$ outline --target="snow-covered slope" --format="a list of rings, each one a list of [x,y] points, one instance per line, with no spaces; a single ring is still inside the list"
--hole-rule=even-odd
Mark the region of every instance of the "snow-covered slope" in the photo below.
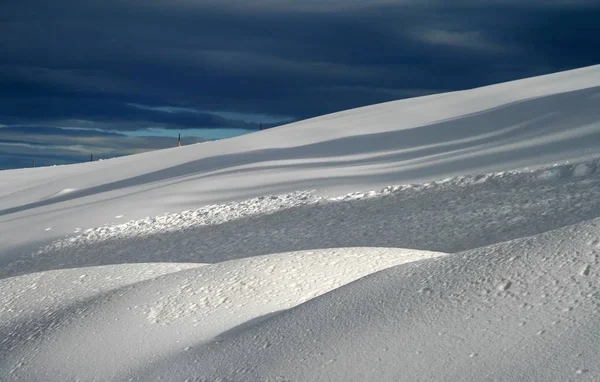
[[[599,307],[600,221],[600,65],[583,69],[470,90],[387,103],[333,114],[241,137],[85,164],[0,172],[0,380],[96,380],[153,379],[180,380],[543,380],[600,379],[600,338],[597,332]]]
[[[600,216],[600,177],[597,159],[579,164],[554,166],[550,168],[523,172],[515,171],[468,177],[460,177],[424,184],[397,186],[366,193],[355,193],[339,198],[320,198],[308,192],[298,192],[280,196],[261,197],[243,202],[207,206],[197,209],[90,229],[61,239],[6,264],[0,271],[0,277],[64,268],[72,268],[114,264],[156,262],[209,263],[291,251],[346,247],[385,247],[408,248],[446,252],[455,252],[540,233]]]
[[[4,249],[26,246],[30,249],[31,235],[39,242],[48,242],[80,228],[90,228],[117,222],[116,215],[134,219],[193,208],[206,204],[242,200],[266,194],[278,194],[314,188],[322,195],[337,195],[360,190],[372,190],[392,184],[414,183],[467,174],[477,174],[551,163],[585,157],[595,153],[600,139],[600,65],[587,68],[465,91],[421,97],[351,110],[222,141],[187,146],[98,162],[69,166],[0,172],[0,234]]]
[[[239,330],[276,313],[290,308],[361,277],[391,266],[441,255],[420,251],[378,248],[347,248],[345,249],[290,253],[259,257],[190,268],[186,265],[165,269],[165,264],[146,264],[138,266],[81,268],[0,280],[0,289],[5,296],[12,296],[0,310],[0,318],[6,325],[4,349],[0,367],[6,374],[28,380],[44,379],[63,380],[103,380],[122,379],[128,374],[160,359],[210,340],[223,333]],[[128,281],[129,286],[116,285],[115,278]],[[25,308],[27,312],[17,315],[12,312]],[[19,360],[26,360],[26,365],[19,367]],[[31,339],[30,333],[40,333]]]
[[[596,378],[600,339],[594,332],[600,306],[600,287],[596,281],[600,258],[600,219],[588,220],[600,215],[600,173],[597,160],[524,172],[515,171],[472,177],[462,177],[421,185],[391,187],[375,192],[350,194],[341,198],[325,199],[299,193],[204,208],[95,229],[56,242],[5,268],[0,283],[0,336],[0,368],[6,377],[28,380],[120,380],[124,379],[213,380],[335,380],[496,379],[567,380],[574,376]],[[454,254],[394,248],[375,248],[368,245],[443,249]],[[291,248],[314,250],[279,253]]]
[[[469,380],[540,381],[598,380],[600,376],[600,286],[598,282],[600,218],[592,221],[527,238],[389,269],[369,276],[324,295],[245,330],[228,333],[209,345],[199,344],[194,348],[175,353],[148,368],[131,374],[142,380],[159,376],[184,380],[278,380],[309,381],[350,380],[405,381],[428,380],[461,381]]]

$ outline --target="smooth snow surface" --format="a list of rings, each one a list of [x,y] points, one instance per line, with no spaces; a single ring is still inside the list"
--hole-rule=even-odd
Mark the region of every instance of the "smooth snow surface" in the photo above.
[[[600,287],[598,281],[600,254],[600,66],[465,91],[429,96],[346,111],[236,138],[91,163],[0,172],[0,380],[362,380],[600,380]]]

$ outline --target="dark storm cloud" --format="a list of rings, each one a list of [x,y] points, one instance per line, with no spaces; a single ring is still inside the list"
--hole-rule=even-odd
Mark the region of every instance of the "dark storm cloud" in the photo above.
[[[256,118],[236,118],[240,115],[262,115],[267,119],[304,118],[357,106],[432,93],[467,88],[600,63],[600,6],[597,1],[437,0],[292,0],[264,0],[256,2],[233,0],[66,1],[21,0],[0,2],[0,123],[6,124],[93,127],[105,130],[135,130],[157,125],[166,128],[257,128]]]
[[[154,1],[146,2],[108,1],[102,2],[57,0],[52,2],[4,2],[1,45],[5,95],[24,93],[28,96],[57,95],[69,102],[71,98],[89,98],[90,103],[99,101],[96,95],[100,94],[116,102],[125,100],[143,104],[186,106],[245,112],[286,114],[301,118],[365,103],[361,96],[370,101],[393,99],[382,88],[451,90],[595,63],[600,57],[591,44],[600,42],[595,21],[600,14],[597,8],[584,6],[593,2],[457,1],[453,2],[415,1],[262,1],[257,5],[241,1]],[[346,96],[338,102],[330,96],[333,89],[346,87]],[[123,113],[119,118],[137,121],[140,116]],[[71,117],[72,110],[65,108],[63,117]],[[330,89],[324,97],[317,93],[323,88]],[[346,101],[348,93],[357,97],[351,102]],[[80,111],[85,114],[92,107],[88,105]],[[365,94],[364,88],[373,89],[370,95]],[[110,114],[117,107],[108,104]]]

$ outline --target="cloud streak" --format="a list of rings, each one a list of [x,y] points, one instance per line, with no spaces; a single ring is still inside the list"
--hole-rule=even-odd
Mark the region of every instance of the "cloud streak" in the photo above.
[[[494,42],[487,39],[481,31],[450,31],[435,29],[430,29],[426,30],[416,30],[413,34],[416,40],[428,44],[451,47],[452,48],[473,50],[494,53],[512,53],[511,49]]]
[[[227,111],[220,111],[200,110],[188,107],[164,106],[151,106],[128,103],[127,105],[139,109],[144,110],[157,111],[170,114],[201,114],[215,116],[226,120],[237,121],[254,124],[259,123],[265,123],[269,124],[290,122],[295,119],[292,117],[279,116],[262,114],[252,114]]]

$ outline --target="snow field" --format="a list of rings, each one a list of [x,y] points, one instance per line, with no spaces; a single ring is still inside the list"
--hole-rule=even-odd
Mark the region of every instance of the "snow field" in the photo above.
[[[320,373],[306,375],[293,360],[259,359],[234,369],[225,366],[242,362],[245,355],[222,361],[208,350],[233,338],[230,347],[237,347],[239,334],[278,319],[276,315],[307,302],[314,303],[325,293],[338,295],[355,280],[395,266],[421,260],[415,269],[431,266],[423,260],[444,255],[440,253],[388,248],[349,247],[356,239],[389,244],[380,233],[394,231],[398,236],[389,235],[396,244],[435,244],[434,235],[442,247],[490,245],[489,241],[516,238],[527,229],[544,232],[551,226],[571,224],[574,216],[581,219],[585,213],[598,214],[599,176],[596,172],[597,160],[528,171],[516,171],[450,179],[426,184],[387,187],[382,190],[326,199],[302,192],[277,197],[269,196],[243,202],[208,206],[195,210],[100,228],[53,243],[12,268],[17,274],[38,266],[44,272],[0,279],[0,289],[9,303],[0,313],[8,332],[2,366],[13,371],[10,375],[32,380],[42,375],[50,379],[121,379],[125,376],[161,374],[154,364],[166,359],[187,372],[168,371],[183,379],[207,369],[206,379],[227,375],[234,380],[277,376],[281,361],[295,366],[280,373],[294,380],[327,378],[322,366],[307,367]],[[451,254],[448,258],[488,261],[471,266],[454,266],[445,274],[398,276],[398,288],[409,292],[405,279],[422,277],[418,296],[439,296],[435,313],[421,307],[413,297],[403,303],[380,301],[381,308],[366,306],[366,313],[388,314],[389,307],[404,306],[431,317],[429,324],[441,333],[449,333],[442,314],[471,319],[480,315],[493,322],[481,308],[503,306],[497,297],[504,294],[522,309],[534,304],[512,293],[518,288],[529,288],[539,276],[549,280],[548,271],[570,265],[569,275],[589,280],[585,292],[565,287],[560,290],[562,305],[550,304],[553,310],[542,314],[554,317],[576,308],[585,296],[593,300],[596,283],[592,282],[599,259],[598,236],[583,231],[588,251],[582,256],[566,252],[557,257],[560,246],[548,238],[563,242],[569,234],[547,235],[534,274],[525,274],[515,255],[508,261],[499,255]],[[324,342],[345,353],[331,359],[342,360],[339,370],[329,361],[330,377],[363,378],[379,369],[354,369],[346,351],[359,344],[339,344],[332,339]],[[472,282],[449,302],[449,282],[436,280],[451,280],[467,273],[480,274],[480,300],[473,299]],[[279,253],[282,248],[267,243],[298,247],[307,246],[318,248],[310,251]],[[524,241],[506,245],[517,253],[519,248],[538,248]],[[187,366],[190,351],[201,351],[191,371]],[[318,320],[302,317],[294,325],[317,324]],[[394,318],[414,329],[416,324],[402,316]],[[469,354],[481,354],[483,344],[478,341]],[[391,367],[381,379],[397,375],[400,370]],[[368,342],[361,330],[350,337]],[[384,333],[398,335],[399,328],[387,328]],[[496,251],[498,245],[471,251]],[[501,266],[519,265],[512,270],[496,269]],[[110,351],[98,351],[98,340]],[[272,347],[273,341],[265,338],[264,348]],[[558,275],[559,284],[569,277],[565,274]],[[376,296],[379,289],[374,287],[367,295]],[[321,249],[335,244],[346,248]],[[93,332],[90,342],[80,340]],[[454,356],[445,362],[461,363]],[[353,320],[361,308],[345,319]],[[208,362],[197,370],[198,360]],[[579,232],[579,228],[570,228],[567,233]],[[501,321],[512,315],[506,311]],[[399,358],[410,360],[404,352]],[[572,296],[570,305],[562,304]],[[445,342],[440,349],[452,346]]]
[[[269,194],[285,194],[301,190],[316,190],[316,195],[327,197],[382,188],[392,184],[413,184],[470,174],[479,174],[588,159],[597,155],[597,143],[600,139],[600,111],[598,107],[600,88],[600,65],[576,70],[469,90],[397,101],[332,114],[231,139],[76,165],[0,172],[0,261],[38,248],[71,233],[77,228],[87,229],[114,223],[114,216],[123,215],[134,220],[197,208],[204,205],[241,201]],[[56,195],[67,189],[73,191]]]
[[[0,172],[0,380],[457,380],[600,380],[600,291],[597,280],[600,263],[600,176],[597,144],[600,140],[600,65],[577,70],[470,90],[399,101],[346,111],[232,139],[85,164]]]

